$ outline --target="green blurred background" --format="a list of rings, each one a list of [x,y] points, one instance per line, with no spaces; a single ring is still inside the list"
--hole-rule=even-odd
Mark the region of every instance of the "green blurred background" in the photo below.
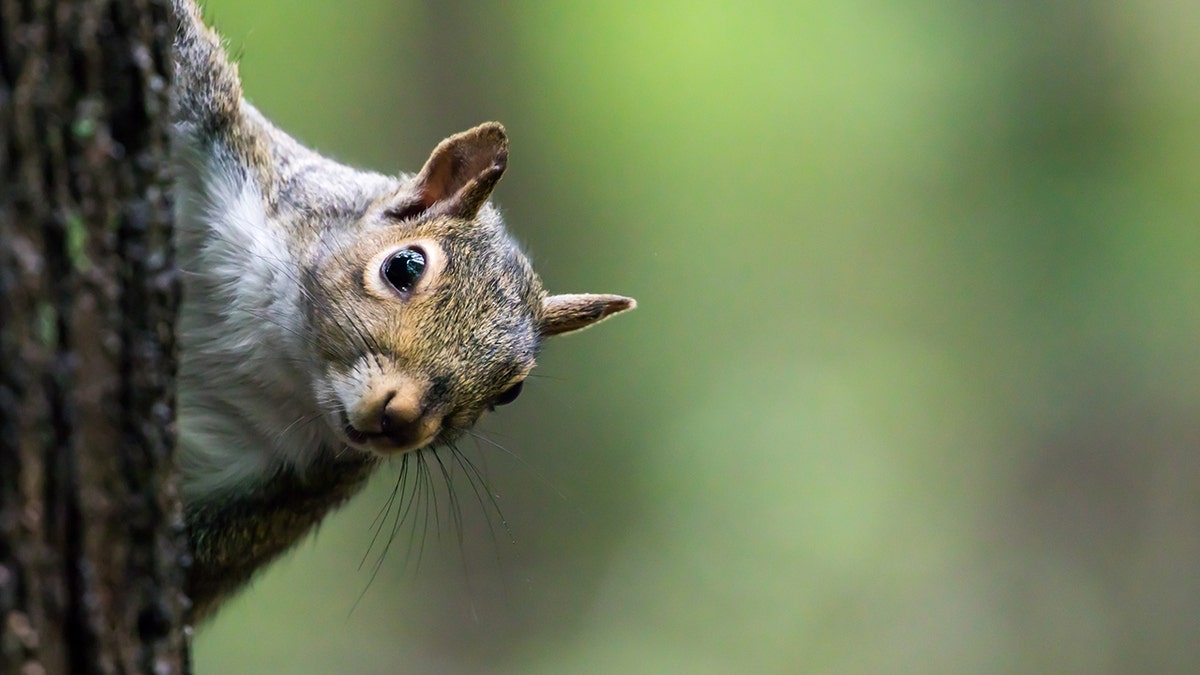
[[[378,545],[358,569],[398,472],[394,466],[199,632],[195,661],[199,673],[734,673],[1061,673],[1200,672],[1200,227],[1200,4],[1176,2],[1020,1],[530,2],[210,0],[207,11],[240,59],[248,97],[281,126],[326,154],[379,171],[415,171],[440,138],[491,118],[506,123],[513,147],[508,172],[495,197],[553,291],[623,292],[640,300],[638,311],[549,346],[521,401],[486,420],[481,430],[508,451],[468,441],[511,530],[460,481],[456,490],[466,516],[460,545],[443,492],[419,561],[404,528],[368,589]]]

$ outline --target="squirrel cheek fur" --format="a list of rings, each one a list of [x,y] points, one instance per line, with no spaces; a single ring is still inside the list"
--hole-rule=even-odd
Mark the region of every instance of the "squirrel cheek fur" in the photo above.
[[[353,169],[324,158],[283,133],[244,100],[237,70],[191,0],[172,0],[177,22],[172,104],[177,246],[183,284],[179,329],[178,451],[192,558],[189,581],[193,620],[205,617],[360,488],[382,457],[410,451],[432,452],[472,426],[489,407],[515,398],[545,338],[585,328],[636,304],[617,295],[548,294],[488,199],[508,164],[508,141],[503,127],[493,121],[442,140],[418,173],[389,176]]]

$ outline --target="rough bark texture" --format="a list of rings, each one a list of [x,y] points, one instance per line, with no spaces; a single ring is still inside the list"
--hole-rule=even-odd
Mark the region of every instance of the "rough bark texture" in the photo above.
[[[56,673],[179,672],[185,669],[181,559],[186,549],[171,463],[174,359],[173,324],[177,300],[166,178],[171,28],[167,3],[161,0],[0,0],[0,673]]]

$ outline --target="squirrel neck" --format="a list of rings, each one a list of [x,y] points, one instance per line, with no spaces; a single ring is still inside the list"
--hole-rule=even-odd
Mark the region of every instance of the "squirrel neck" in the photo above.
[[[232,593],[250,579],[256,571],[286,551],[316,525],[330,511],[343,503],[359,490],[378,460],[362,454],[343,456],[327,453],[315,460],[313,470],[303,477],[285,468],[275,479],[226,500],[188,503],[186,515],[194,558],[193,570],[189,577],[188,595],[197,603],[191,610],[190,621],[201,620]]]
[[[358,172],[320,157],[271,125],[244,101],[240,144],[251,138],[269,165],[246,168],[235,159],[236,149],[182,126],[177,130],[175,160],[186,165],[176,190],[177,251],[184,286],[179,325],[181,352],[178,416],[183,489],[187,501],[221,499],[255,489],[289,471],[303,477],[322,456],[345,448],[326,423],[311,386],[316,361],[305,319],[309,312],[302,281],[306,266],[332,229],[359,218],[380,191],[395,189],[397,180]]]

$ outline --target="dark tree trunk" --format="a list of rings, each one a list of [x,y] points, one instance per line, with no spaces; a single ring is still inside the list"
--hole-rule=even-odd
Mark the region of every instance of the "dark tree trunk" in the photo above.
[[[177,298],[167,186],[169,52],[172,34],[166,0],[0,0],[0,673],[170,673],[184,670],[182,560],[185,544],[172,464],[174,321]]]

